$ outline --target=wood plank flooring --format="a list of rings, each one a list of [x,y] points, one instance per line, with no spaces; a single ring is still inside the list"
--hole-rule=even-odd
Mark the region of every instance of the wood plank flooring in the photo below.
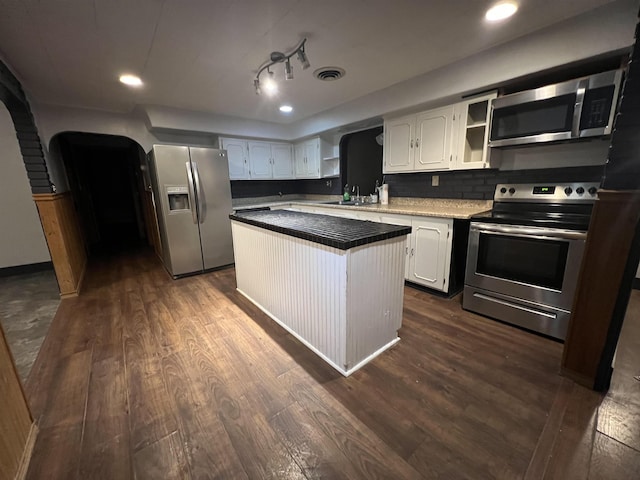
[[[407,287],[400,343],[347,379],[341,376],[235,291],[235,274],[233,268],[172,281],[152,253],[143,252],[91,263],[84,292],[79,298],[63,300],[25,387],[40,430],[27,478],[103,479],[264,479],[408,479],[431,478],[461,479],[572,478],[605,478],[611,458],[591,451],[613,452],[614,458],[625,458],[616,468],[623,474],[637,467],[637,423],[618,430],[613,437],[606,432],[617,428],[620,412],[612,405],[606,418],[595,418],[602,397],[558,376],[562,344],[461,310],[459,297],[447,301]]]

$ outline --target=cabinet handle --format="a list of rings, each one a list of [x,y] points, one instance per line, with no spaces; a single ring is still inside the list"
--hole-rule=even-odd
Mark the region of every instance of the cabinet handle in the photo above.
[[[413,148],[413,138],[410,143],[410,148]]]
[[[411,248],[411,256],[414,256],[414,248]]]
[[[419,139],[416,139],[415,145],[417,149],[419,146]]]
[[[409,248],[407,245],[405,248],[405,254],[408,255],[409,253]]]

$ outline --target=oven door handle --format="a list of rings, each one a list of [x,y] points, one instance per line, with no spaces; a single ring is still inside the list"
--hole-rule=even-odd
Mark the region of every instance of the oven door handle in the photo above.
[[[525,236],[533,236],[559,238],[571,240],[585,240],[588,232],[557,229],[549,229],[537,227],[513,226],[479,223],[472,223],[470,229],[479,233],[498,234]]]

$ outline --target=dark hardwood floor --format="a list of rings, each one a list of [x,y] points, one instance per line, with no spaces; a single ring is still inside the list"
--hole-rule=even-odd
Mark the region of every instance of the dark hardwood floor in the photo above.
[[[87,275],[84,292],[79,298],[63,300],[25,387],[40,430],[28,474],[28,479],[169,479],[176,478],[263,479],[404,479],[633,478],[640,465],[640,417],[629,416],[631,396],[638,402],[638,385],[626,385],[617,396],[605,398],[558,376],[562,344],[461,310],[459,297],[447,300],[407,287],[400,343],[348,378],[344,378],[236,292],[233,268],[172,281],[152,253],[145,252],[93,262]]]

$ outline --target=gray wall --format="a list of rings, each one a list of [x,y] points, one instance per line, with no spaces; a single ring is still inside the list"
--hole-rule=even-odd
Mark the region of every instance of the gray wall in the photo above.
[[[0,179],[0,268],[50,261],[50,257],[35,204],[32,198],[28,179],[16,136],[13,122],[5,106],[0,101],[0,169],[2,173]]]

